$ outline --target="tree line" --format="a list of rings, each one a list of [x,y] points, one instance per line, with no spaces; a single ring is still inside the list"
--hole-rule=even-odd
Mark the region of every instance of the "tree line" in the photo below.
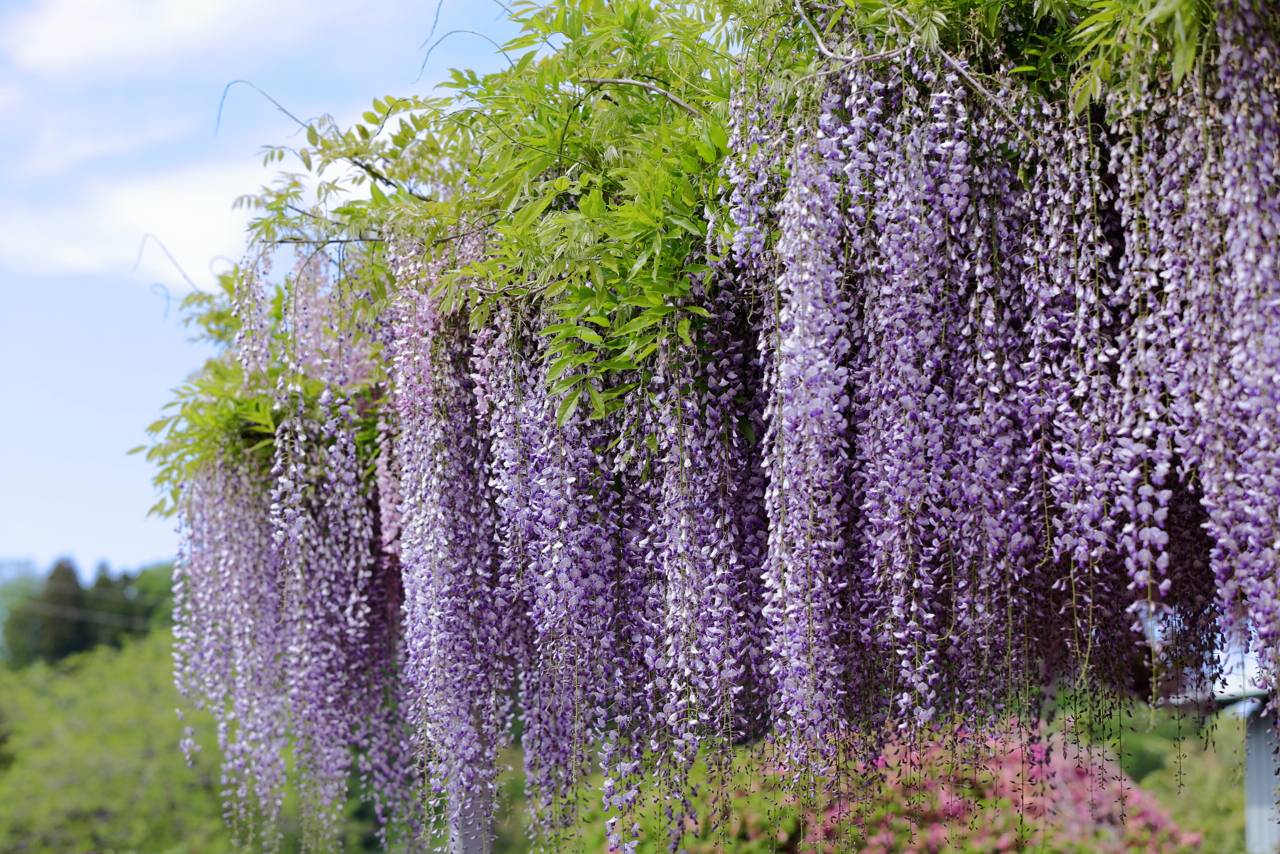
[[[70,558],[57,560],[44,577],[24,573],[0,584],[0,642],[0,661],[15,670],[41,660],[50,664],[73,654],[104,645],[119,647],[125,638],[144,634],[157,626],[168,625],[171,609],[171,563],[160,563],[132,572],[114,572],[105,564],[100,565],[91,584],[83,584],[78,570]]]

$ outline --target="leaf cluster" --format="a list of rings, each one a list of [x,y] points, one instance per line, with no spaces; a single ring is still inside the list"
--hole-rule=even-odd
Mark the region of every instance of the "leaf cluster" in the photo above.
[[[885,45],[917,44],[929,50],[947,51],[988,71],[1003,70],[1025,76],[1050,96],[1069,95],[1073,112],[1080,113],[1092,103],[1103,103],[1107,94],[1118,89],[1136,92],[1150,80],[1169,74],[1175,84],[1191,73],[1210,51],[1213,43],[1214,8],[1210,0],[844,0],[824,18],[828,32],[843,32],[861,40],[869,34]]]
[[[692,280],[704,269],[708,211],[721,198],[719,163],[727,151],[726,121],[733,67],[727,24],[714,12],[697,6],[594,0],[564,0],[544,6],[522,1],[511,12],[523,31],[503,48],[516,58],[509,69],[485,76],[456,70],[446,86],[457,92],[450,111],[438,117],[432,146],[454,162],[470,162],[464,182],[433,210],[436,240],[480,222],[487,223],[483,259],[460,267],[436,285],[447,307],[467,308],[476,322],[483,322],[503,300],[519,300],[540,318],[553,393],[563,396],[562,419],[587,400],[595,416],[609,414],[634,387],[665,336],[688,335],[692,322],[707,313],[691,297]]]
[[[382,96],[349,128],[328,117],[303,121],[276,103],[305,133],[305,145],[267,147],[263,160],[285,168],[273,184],[238,201],[253,212],[250,255],[268,259],[286,248],[330,265],[353,335],[368,337],[395,291],[390,258],[393,243],[449,261],[433,286],[445,309],[467,312],[480,325],[500,306],[513,305],[539,338],[562,421],[581,408],[603,418],[647,385],[654,355],[666,343],[694,343],[705,312],[697,286],[726,230],[723,171],[731,90],[771,99],[801,120],[812,103],[812,81],[838,64],[822,48],[890,50],[910,45],[965,63],[977,75],[1014,72],[1079,111],[1121,86],[1136,89],[1153,76],[1185,77],[1212,51],[1213,10],[1206,0],[697,0],[690,1],[520,0],[508,9],[519,33],[500,48],[508,66],[491,74],[455,69],[439,95]],[[182,483],[204,462],[231,450],[260,464],[268,455],[279,417],[272,402],[289,336],[283,304],[290,294],[287,281],[276,293],[272,314],[273,367],[253,378],[224,351],[178,391],[166,414],[149,429],[163,497],[156,510],[170,511]],[[241,269],[224,276],[217,294],[190,297],[187,312],[200,335],[232,350],[240,326],[232,307]],[[463,240],[483,240],[480,258],[453,252]],[[377,375],[354,393],[376,401]],[[294,377],[312,400],[315,385]]]
[[[265,370],[250,372],[233,350],[244,325],[234,306],[243,302],[238,292],[248,286],[253,272],[240,266],[220,276],[218,293],[195,292],[183,301],[185,321],[200,330],[199,336],[216,344],[220,350],[206,361],[201,369],[175,390],[162,415],[146,428],[151,443],[131,449],[131,453],[142,453],[155,467],[154,481],[161,496],[150,512],[168,516],[176,511],[182,488],[212,461],[244,466],[264,472],[270,469],[276,436],[285,415],[279,389],[287,383],[290,406],[301,406],[305,417],[318,418],[319,402],[326,388],[325,380],[302,373],[288,356],[293,346],[286,318],[286,302],[292,291],[290,279],[273,289],[267,318],[269,337]],[[357,401],[357,447],[363,458],[371,468],[377,441],[377,412],[383,387],[381,374],[374,372],[361,377],[342,393]],[[363,288],[360,299],[350,299],[350,334],[369,332],[357,322],[371,310],[370,306],[385,300],[385,290]],[[367,285],[369,278],[384,285],[382,257],[370,266],[353,265],[351,274],[342,279],[343,285]]]

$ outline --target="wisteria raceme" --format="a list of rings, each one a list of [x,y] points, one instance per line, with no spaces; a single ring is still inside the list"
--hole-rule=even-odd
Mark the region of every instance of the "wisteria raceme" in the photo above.
[[[210,710],[217,721],[228,815],[239,839],[271,850],[279,844],[275,826],[284,796],[286,724],[283,611],[279,553],[273,542],[267,494],[246,464],[229,460],[205,470],[185,485],[181,504],[183,545],[174,578],[175,672],[179,691],[199,707]]]
[[[356,451],[353,405],[325,390],[317,402],[317,430],[296,414],[282,425],[276,458],[272,516],[282,567],[289,638],[285,653],[291,720],[299,763],[305,770],[302,787],[309,820],[309,831],[320,845],[337,834],[335,810],[344,803],[354,750],[358,750],[366,784],[392,787],[372,794],[381,813],[403,819],[414,809],[402,801],[411,760],[404,721],[398,717],[395,692],[399,655],[393,610],[398,603],[398,586],[386,578],[386,565],[380,558],[374,503],[361,484],[362,465]]]
[[[239,329],[235,341],[236,356],[242,368],[249,374],[262,374],[268,370],[272,356],[270,335],[271,331],[268,318],[269,306],[263,280],[270,274],[271,262],[269,253],[259,257],[247,260],[245,264],[246,274],[234,294],[232,310],[239,322]]]
[[[402,525],[400,551],[404,593],[405,672],[408,687],[410,720],[420,735],[419,749],[430,759],[431,784],[446,800],[451,822],[486,827],[492,822],[497,749],[506,724],[510,680],[498,644],[503,625],[494,603],[497,569],[492,504],[489,499],[487,438],[476,416],[477,404],[471,376],[471,343],[464,319],[444,314],[428,292],[439,269],[403,260],[398,274],[406,284],[397,309],[392,375],[395,384],[396,456],[399,463]]]
[[[653,748],[670,730],[661,716],[665,682],[654,666],[663,656],[665,602],[655,537],[655,521],[663,514],[660,499],[661,478],[654,476],[654,451],[648,439],[659,431],[655,410],[634,400],[617,413],[619,440],[609,460],[611,478],[622,485],[616,507],[618,533],[613,580],[614,613],[618,621],[609,714],[600,750],[600,765],[604,776],[602,790],[608,845],[619,851],[635,851],[642,830],[637,813],[641,806],[642,786],[648,782]],[[663,796],[679,803],[686,793],[680,778]],[[668,781],[687,770],[667,763],[660,771]]]
[[[1050,673],[1077,678],[1091,657],[1093,634],[1104,622],[1093,619],[1096,604],[1111,601],[1103,589],[1102,565],[1109,542],[1101,527],[1104,510],[1096,493],[1097,454],[1107,437],[1096,417],[1101,410],[1092,404],[1107,394],[1106,377],[1100,374],[1100,337],[1109,324],[1099,303],[1111,273],[1108,261],[1112,251],[1098,214],[1106,206],[1098,170],[1097,143],[1086,120],[1069,118],[1062,106],[1031,98],[1024,105],[1021,118],[1036,127],[1043,145],[1060,154],[1038,164],[1029,191],[1018,203],[1028,211],[1028,231],[1020,249],[1020,289],[1027,304],[1019,385],[1025,476],[1031,492],[1029,503],[1040,527],[1035,566],[1041,590],[1051,595],[1038,601],[1031,587],[1023,600],[1039,612],[1027,614],[1043,665]]]
[[[1202,543],[1194,545],[1203,517],[1196,518],[1190,459],[1197,457],[1191,378],[1198,353],[1213,337],[1195,326],[1196,279],[1215,275],[1209,259],[1220,230],[1217,222],[1207,218],[1204,196],[1217,160],[1205,147],[1204,97],[1188,86],[1180,96],[1153,92],[1128,107],[1128,121],[1133,123],[1113,148],[1112,157],[1118,179],[1118,205],[1125,228],[1120,281],[1133,295],[1122,318],[1118,343],[1119,442],[1114,455],[1120,483],[1116,512],[1121,514],[1119,545],[1129,576],[1138,628],[1152,635],[1153,666],[1177,663],[1170,671],[1196,682],[1196,673],[1211,674],[1220,638],[1211,618],[1212,580]]]
[[[593,746],[606,733],[607,713],[619,689],[616,646],[626,622],[617,610],[623,603],[615,595],[620,555],[617,497],[607,474],[612,470],[601,449],[608,443],[602,428],[581,416],[560,427],[556,424],[554,398],[538,394],[531,420],[538,429],[534,453],[539,462],[531,492],[532,506],[537,508],[532,541],[533,553],[525,571],[530,575],[529,611],[532,627],[533,665],[523,676],[524,741],[531,788],[552,811],[545,817],[551,826],[565,825],[576,816],[567,797],[592,769]]]
[[[760,615],[764,597],[761,570],[767,554],[768,530],[764,498],[766,478],[758,443],[764,433],[763,416],[764,388],[751,314],[756,307],[735,285],[730,269],[721,269],[709,302],[711,314],[700,333],[702,376],[707,386],[691,419],[696,444],[688,455],[706,461],[705,482],[707,508],[702,509],[707,525],[727,533],[716,533],[716,539],[724,538],[728,560],[720,561],[713,571],[718,589],[714,595],[725,597],[718,612],[724,620],[722,645],[733,674],[725,674],[729,706],[723,709],[723,732],[733,740],[758,736],[767,725],[768,701],[771,688],[764,659],[766,632]],[[690,386],[700,390],[702,385],[695,381]]]
[[[844,676],[838,643],[844,633],[840,594],[848,536],[847,418],[850,405],[847,368],[849,299],[842,286],[840,197],[844,166],[839,137],[825,134],[838,128],[831,121],[812,139],[801,139],[791,161],[791,178],[783,204],[778,251],[782,269],[777,284],[776,338],[761,343],[774,354],[766,443],[769,550],[764,569],[770,675],[776,691],[774,719],[786,739],[806,748],[828,744],[840,732]]]
[[[660,772],[668,773],[673,790],[679,791],[701,754],[714,766],[725,766],[731,745],[758,730],[764,697],[760,658],[765,643],[760,631],[759,584],[763,496],[741,436],[737,436],[737,403],[715,385],[717,371],[735,372],[746,368],[744,356],[730,349],[709,351],[708,389],[702,389],[687,366],[699,363],[690,341],[673,353],[661,354],[652,390],[659,415],[651,458],[655,512],[651,513],[643,558],[654,562],[647,590],[660,609],[653,619],[660,643],[649,653],[655,660],[653,679],[659,689],[651,714],[655,734],[671,745]],[[734,319],[733,306],[722,304],[724,314],[711,318],[707,328],[711,339]],[[681,826],[675,806],[671,806],[673,828]]]
[[[1026,461],[1025,429],[1031,415],[1023,389],[1028,299],[1021,286],[1024,273],[1023,246],[1031,218],[1014,165],[1001,153],[1017,141],[1017,130],[992,106],[954,91],[943,105],[957,117],[943,124],[968,123],[968,133],[943,141],[947,165],[946,192],[955,199],[947,224],[944,265],[951,328],[946,332],[952,361],[945,369],[951,402],[947,432],[951,465],[950,518],[942,517],[950,563],[951,636],[941,652],[949,677],[947,705],[978,724],[984,710],[1008,702],[1007,686],[1025,683],[1028,664],[1024,641],[1030,630],[1043,631],[1050,623],[1043,603],[1037,604],[1029,593],[1049,581],[1039,565],[1046,531],[1036,488],[1036,468]],[[1017,102],[1020,92],[1012,87],[1001,94],[1002,100]],[[996,681],[983,674],[1001,673]]]
[[[1127,607],[1132,598],[1125,593],[1129,581],[1116,548],[1117,527],[1116,386],[1114,376],[1116,312],[1120,299],[1115,258],[1122,238],[1116,216],[1103,216],[1114,209],[1109,177],[1104,171],[1103,142],[1088,123],[1076,122],[1059,137],[1069,158],[1061,175],[1049,177],[1066,203],[1045,236],[1074,291],[1066,307],[1071,314],[1060,327],[1067,348],[1056,356],[1065,362],[1061,371],[1045,365],[1037,369],[1053,381],[1064,380],[1048,432],[1054,460],[1048,486],[1058,511],[1053,515],[1052,553],[1059,566],[1057,585],[1069,629],[1068,647],[1072,653],[1062,665],[1078,679],[1113,687],[1128,678],[1129,662],[1126,655],[1097,656],[1095,648],[1130,650],[1134,644]]]
[[[776,114],[779,108],[776,102],[749,106],[746,101],[747,93],[735,93],[730,112],[730,155],[725,164],[725,176],[731,188],[729,195],[729,216],[733,227],[732,238],[727,249],[736,267],[736,274],[745,292],[762,285],[772,273],[771,255],[767,242],[771,217],[768,209],[778,189],[781,142],[787,137]]]
[[[952,134],[956,131],[945,115],[960,94],[954,80],[947,80],[934,98],[925,101],[907,80],[896,119],[903,126],[899,147],[891,152],[879,179],[885,184],[874,209],[880,259],[867,312],[867,338],[875,347],[860,454],[867,459],[867,490],[863,503],[869,558],[887,610],[884,616],[890,652],[897,663],[894,693],[898,719],[904,726],[914,720],[925,724],[937,713],[944,666],[941,638],[945,632],[950,591],[947,544],[952,515],[961,505],[949,492],[951,451],[947,434],[952,403],[946,374],[945,343],[954,331],[956,301],[949,292],[946,258],[947,220],[961,218],[967,203],[967,182]],[[929,78],[934,72],[907,66],[905,74]],[[925,205],[938,204],[938,214],[930,216]]]
[[[1205,496],[1214,542],[1214,565],[1228,618],[1251,633],[1270,688],[1280,679],[1280,592],[1276,585],[1280,540],[1280,273],[1280,84],[1275,77],[1280,57],[1280,31],[1275,4],[1266,0],[1224,0],[1219,11],[1219,96],[1223,105],[1221,210],[1224,220],[1221,286],[1227,294],[1226,352],[1218,354],[1225,364],[1213,389],[1218,407],[1202,421],[1209,427]]]
[[[354,739],[354,709],[348,707],[342,684],[348,664],[345,656],[347,632],[359,633],[364,625],[366,604],[355,598],[350,615],[344,614],[351,594],[349,573],[362,570],[348,564],[342,550],[346,543],[330,541],[318,502],[311,499],[312,469],[323,471],[323,437],[299,414],[285,423],[278,437],[272,500],[274,531],[282,559],[289,638],[286,652],[289,703],[299,711],[294,729],[298,732],[300,761],[308,770],[303,789],[309,836],[316,842],[337,837],[336,811],[345,794],[349,762],[348,747]]]
[[[721,198],[679,284],[682,304],[647,305],[664,337],[611,378],[631,390],[618,408],[570,406],[560,392],[580,381],[578,403],[607,392],[599,376],[567,375],[547,327],[584,320],[558,314],[554,283],[507,296],[464,276],[487,260],[483,228],[428,242],[392,234],[386,322],[342,321],[375,291],[338,287],[313,257],[300,264],[285,289],[284,335],[271,329],[261,275],[236,295],[236,356],[246,382],[275,387],[270,456],[235,447],[191,476],[181,497],[185,548],[176,583],[177,673],[186,693],[219,717],[230,817],[247,830],[279,813],[288,745],[293,742],[317,848],[332,840],[350,772],[364,779],[383,821],[435,839],[417,801],[440,802],[455,846],[494,827],[501,750],[518,738],[536,828],[550,847],[568,845],[585,785],[598,770],[610,850],[636,850],[646,809],[661,813],[674,851],[688,829],[717,819],[694,809],[695,779],[716,782],[743,752],[796,784],[825,785],[844,798],[886,767],[885,757],[944,742],[974,768],[991,735],[1037,741],[1037,716],[1050,700],[1091,720],[1135,697],[1183,702],[1207,698],[1222,645],[1246,636],[1273,687],[1280,676],[1280,20],[1271,0],[1221,0],[1212,53],[1180,81],[1158,73],[1077,116],[1059,93],[994,69],[917,46],[826,55],[792,88],[740,86],[731,99]],[[604,341],[609,317],[590,315],[580,342]]]
[[[242,837],[270,849],[279,842],[276,824],[284,794],[286,750],[291,736],[301,775],[309,839],[319,848],[336,834],[335,811],[345,800],[353,760],[383,823],[415,824],[407,734],[395,698],[398,681],[398,580],[390,577],[377,535],[372,498],[364,489],[356,446],[353,405],[325,391],[315,403],[314,419],[307,417],[299,390],[284,380],[283,418],[269,478],[260,460],[242,451],[206,470],[187,487],[185,556],[175,589],[179,684],[219,717],[230,810]]]
[[[851,72],[843,85],[848,91],[841,106],[848,117],[848,128],[839,138],[844,160],[845,197],[842,206],[847,212],[842,239],[842,256],[850,283],[848,333],[854,348],[851,354],[849,388],[851,397],[844,440],[853,459],[848,468],[848,495],[845,508],[848,541],[845,562],[846,575],[840,594],[846,636],[838,644],[850,690],[844,702],[844,713],[856,720],[883,721],[886,711],[887,675],[879,664],[889,652],[883,638],[884,602],[869,559],[873,545],[869,542],[864,503],[869,485],[857,460],[873,382],[870,370],[875,354],[868,332],[868,295],[874,288],[878,260],[874,250],[875,223],[873,216],[885,165],[893,150],[884,147],[886,135],[885,121],[900,95],[898,70],[894,66],[879,73],[868,73],[864,68]],[[837,119],[837,113],[829,111],[823,115],[828,125]],[[878,733],[867,740],[874,746],[879,743]],[[879,723],[866,729],[879,730]]]

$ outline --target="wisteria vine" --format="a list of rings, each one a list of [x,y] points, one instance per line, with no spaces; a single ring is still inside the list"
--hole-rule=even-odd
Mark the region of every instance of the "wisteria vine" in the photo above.
[[[481,292],[492,232],[461,228],[441,241],[388,231],[393,286],[384,301],[332,280],[305,254],[275,307],[250,279],[236,296],[238,370],[272,398],[269,447],[229,440],[185,481],[180,501],[184,545],[175,587],[177,675],[184,692],[218,718],[229,818],[248,844],[274,845],[291,752],[300,772],[312,848],[331,846],[350,775],[362,779],[384,823],[420,839],[485,837],[493,828],[502,751],[518,741],[538,828],[550,841],[572,829],[588,779],[600,772],[611,848],[634,850],[649,806],[664,812],[674,850],[692,822],[694,768],[727,769],[744,749],[794,782],[857,796],[841,775],[873,773],[882,753],[941,738],[977,746],[1013,728],[1032,741],[1042,707],[1058,698],[1199,698],[1211,690],[1224,644],[1244,644],[1258,656],[1266,689],[1280,683],[1280,11],[1272,0],[1221,0],[1214,55],[1179,80],[1159,73],[1078,115],[1055,92],[987,67],[913,42],[886,51],[845,32],[843,54],[822,43],[821,72],[764,92],[743,85],[731,101],[718,201],[684,292],[702,311],[653,346],[648,367],[623,357],[614,391],[578,381],[555,365],[555,317],[534,288],[480,315],[445,297],[460,279]],[[582,324],[567,327],[585,343],[601,339]]]

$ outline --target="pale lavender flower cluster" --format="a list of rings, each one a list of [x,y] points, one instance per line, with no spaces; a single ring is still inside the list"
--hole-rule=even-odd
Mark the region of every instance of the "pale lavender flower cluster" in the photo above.
[[[487,826],[491,823],[497,749],[506,726],[511,682],[503,665],[503,618],[495,600],[498,566],[489,478],[489,443],[485,425],[480,421],[472,369],[472,341],[464,316],[444,314],[429,293],[436,270],[410,257],[399,259],[397,273],[402,285],[396,308],[391,371],[401,507],[400,563],[404,590],[405,678],[410,720],[419,734],[418,751],[429,761],[431,787],[445,800],[451,822]]]
[[[368,354],[352,355],[334,321],[341,310],[315,277],[308,284],[304,309],[286,312],[289,327],[306,327],[287,355],[288,369],[280,374],[275,410],[279,419],[270,466],[252,452],[230,446],[188,483],[182,499],[184,546],[175,583],[176,658],[179,688],[218,717],[229,818],[243,843],[271,850],[280,842],[276,821],[283,801],[288,753],[295,757],[308,845],[318,850],[333,845],[353,774],[360,782],[384,828],[418,826],[414,759],[400,702],[400,578],[393,550],[386,549],[380,532],[377,490],[365,482],[356,437],[359,427],[356,405],[341,389]],[[247,327],[241,343],[252,357],[242,362],[248,372],[269,349],[262,330]],[[324,390],[313,399],[304,392],[303,364],[326,375]],[[261,293],[249,292],[243,312],[250,318]]]
[[[228,821],[242,842],[269,850],[279,845],[276,824],[285,793],[286,714],[284,653],[288,640],[283,624],[281,558],[273,540],[268,497],[257,478],[243,464],[228,462],[202,471],[185,485],[181,499],[182,548],[174,576],[175,674],[180,693],[198,707],[211,711],[217,722],[218,743],[223,757],[222,776]]]
[[[844,674],[836,640],[843,634],[841,599],[843,561],[848,535],[848,409],[849,299],[842,286],[840,180],[845,166],[839,126],[831,120],[829,103],[817,134],[797,144],[780,216],[782,234],[777,250],[782,269],[776,283],[778,315],[771,325],[772,336],[760,348],[773,358],[770,395],[766,410],[765,466],[768,477],[765,499],[769,525],[768,554],[763,570],[766,603],[763,612],[768,628],[767,662],[775,688],[774,719],[784,739],[813,748],[835,743],[828,737],[840,730]]]
[[[1221,145],[1221,180],[1218,211],[1224,221],[1219,269],[1218,340],[1223,346],[1212,354],[1220,363],[1200,420],[1205,462],[1204,491],[1214,549],[1214,570],[1231,627],[1250,632],[1271,689],[1280,683],[1280,590],[1277,586],[1280,539],[1280,111],[1280,25],[1274,4],[1265,0],[1223,0],[1219,12],[1219,103],[1223,119],[1216,142]]]

